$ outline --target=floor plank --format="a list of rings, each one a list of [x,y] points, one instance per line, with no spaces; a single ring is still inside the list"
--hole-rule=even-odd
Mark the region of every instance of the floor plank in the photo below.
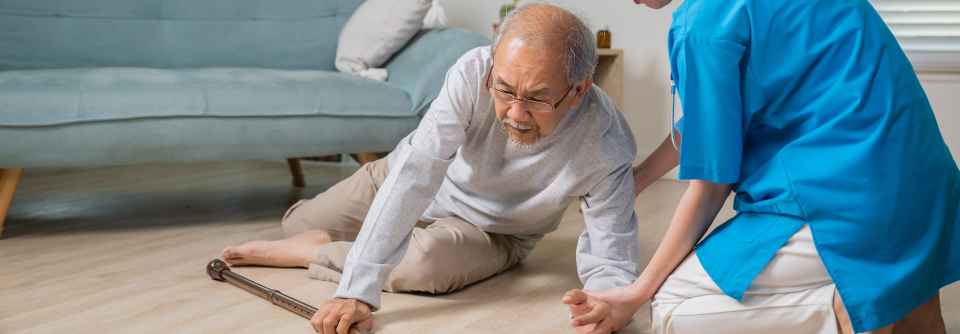
[[[226,246],[251,240],[283,238],[279,222],[285,210],[297,200],[311,197],[353,173],[357,168],[303,163],[307,187],[293,188],[285,161],[267,161],[152,165],[57,169],[27,169],[12,205],[0,243],[0,333],[263,333],[268,332],[313,333],[306,320],[228,284],[209,280],[202,267]],[[527,259],[509,271],[447,295],[383,293],[383,309],[375,314],[375,330],[379,333],[576,333],[567,324],[567,309],[558,301],[565,291],[579,287],[574,257],[577,238],[584,225],[575,205],[569,208],[558,230],[544,238]],[[635,209],[640,219],[642,264],[649,261],[665,231],[687,183],[661,180],[640,196]],[[305,269],[237,267],[236,272],[315,306],[333,295],[336,284],[307,279]],[[943,305],[949,333],[960,334],[960,287],[956,283],[943,291]],[[623,333],[650,333],[649,305],[645,305]],[[723,221],[734,215],[728,200],[717,221]]]

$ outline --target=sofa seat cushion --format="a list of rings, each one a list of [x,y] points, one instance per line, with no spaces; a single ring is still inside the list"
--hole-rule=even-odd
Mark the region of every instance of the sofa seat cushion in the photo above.
[[[336,72],[299,70],[295,71],[249,68],[151,69],[146,68],[87,68],[81,69],[24,70],[0,72],[0,127],[47,127],[81,123],[114,122],[154,118],[215,118],[296,117],[315,116],[408,118],[417,117],[408,94],[401,88],[387,83]]]

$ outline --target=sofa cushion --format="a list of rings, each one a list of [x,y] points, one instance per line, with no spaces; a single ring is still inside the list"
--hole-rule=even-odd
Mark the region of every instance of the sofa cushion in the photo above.
[[[322,116],[417,117],[416,113],[406,91],[395,85],[342,73],[325,71],[293,71],[245,68],[216,68],[171,70],[136,68],[91,68],[86,69],[29,70],[0,72],[0,127],[36,127],[95,122],[112,122],[150,118],[201,118]]]
[[[334,70],[338,34],[348,19],[364,0],[41,0],[0,0],[0,71],[13,70],[90,67],[140,67],[163,68],[212,67],[251,67],[287,69]]]

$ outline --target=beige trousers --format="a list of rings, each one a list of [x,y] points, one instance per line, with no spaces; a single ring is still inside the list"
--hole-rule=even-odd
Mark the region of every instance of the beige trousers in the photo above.
[[[443,218],[431,223],[417,222],[407,251],[401,262],[390,274],[382,289],[387,292],[416,291],[435,293],[445,293],[454,291],[504,271],[516,265],[519,261],[515,247],[506,235],[485,232],[457,216]],[[311,230],[322,230],[328,232],[334,241],[322,247],[317,254],[317,264],[312,264],[308,271],[309,277],[339,283],[349,250],[357,237],[376,193],[389,173],[389,168],[386,158],[365,165],[350,177],[342,181],[310,200],[302,200],[292,206],[285,215],[282,223],[285,236],[290,237]]]
[[[749,286],[742,299],[738,301],[724,294],[704,270],[696,254],[691,253],[662,285],[651,303],[653,332],[660,334],[711,333],[764,334],[768,333],[787,334],[837,334],[838,330],[833,305],[835,287],[815,248],[809,227],[805,224],[776,254]]]

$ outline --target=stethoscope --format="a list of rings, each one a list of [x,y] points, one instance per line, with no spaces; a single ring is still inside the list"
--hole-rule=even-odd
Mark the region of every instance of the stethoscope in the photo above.
[[[680,151],[680,147],[677,144],[675,137],[675,110],[676,90],[675,83],[671,73],[671,94],[672,98],[671,117],[670,129],[671,139],[673,145],[677,151]]]

